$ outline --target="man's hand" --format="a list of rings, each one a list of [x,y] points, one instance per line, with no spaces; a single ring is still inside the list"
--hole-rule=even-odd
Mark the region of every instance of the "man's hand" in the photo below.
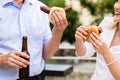
[[[28,59],[29,59],[29,55],[25,54],[27,53],[16,51],[13,51],[9,52],[9,53],[4,55],[0,55],[0,59],[1,57],[0,61],[1,59],[0,63],[1,61],[0,65],[5,66],[10,66],[18,68],[27,67],[28,64],[29,66],[29,61],[25,60]],[[27,59],[24,59],[25,58]]]
[[[54,31],[57,32],[57,31],[64,31],[68,25],[68,21],[67,21],[66,14],[67,12],[71,11],[71,7],[65,7],[65,8],[62,8],[62,7],[51,7],[50,9],[49,7],[43,6],[40,7],[41,10],[46,13],[49,14],[49,19],[50,19],[50,21],[54,25],[54,29],[53,29]],[[55,30],[54,30],[55,29]]]
[[[63,31],[67,28],[68,24],[68,22],[66,16],[61,13],[63,12],[54,11],[56,12],[52,13],[51,18],[52,16],[52,22],[54,26],[53,30],[62,31]]]

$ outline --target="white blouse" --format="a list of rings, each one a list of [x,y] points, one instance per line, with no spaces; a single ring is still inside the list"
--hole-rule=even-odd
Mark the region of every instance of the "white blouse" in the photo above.
[[[115,80],[109,70],[108,66],[107,66],[105,61],[102,55],[97,53],[96,68],[93,76],[91,80]],[[112,40],[115,33],[116,28],[112,29],[107,28],[109,27],[109,26],[113,21],[113,17],[105,17],[102,22],[101,22],[99,26],[101,26],[103,30],[103,31],[100,36],[101,36],[103,40],[107,43],[108,46],[110,46]],[[92,43],[85,42],[86,48],[87,46],[87,51],[85,55],[81,57],[83,58],[87,58],[92,56],[95,52],[95,51],[92,45],[90,44]],[[119,63],[120,61],[120,46],[114,46],[110,48],[110,50],[114,56],[118,61]]]

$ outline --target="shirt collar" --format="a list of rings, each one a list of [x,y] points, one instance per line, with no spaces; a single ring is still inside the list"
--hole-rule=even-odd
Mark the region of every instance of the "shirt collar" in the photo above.
[[[5,5],[15,2],[12,0],[3,0],[1,1],[0,2],[2,6],[6,6]],[[31,5],[32,5],[34,1],[32,0],[24,0],[26,1]]]
[[[4,6],[10,3],[13,3],[13,0],[1,0],[1,2],[0,2],[2,6]]]

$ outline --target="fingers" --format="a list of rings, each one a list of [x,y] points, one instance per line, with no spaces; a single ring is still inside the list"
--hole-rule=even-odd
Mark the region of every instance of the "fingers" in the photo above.
[[[53,20],[52,19],[54,27],[57,27],[59,29],[64,29],[68,26],[68,22],[66,18],[66,16],[65,16],[60,12],[56,11],[52,14]]]
[[[94,33],[90,34],[90,40],[93,46],[96,51],[97,52],[103,55],[109,52],[109,47],[108,46],[100,36]]]
[[[101,40],[97,34],[93,33],[91,34],[90,35],[90,40],[93,45],[97,50],[102,44]]]
[[[28,61],[29,57],[26,53],[22,52],[17,52],[16,54],[18,55],[12,55],[14,61],[13,62],[21,67],[25,67],[30,63]]]
[[[11,57],[8,59],[8,64],[15,67],[20,68],[28,66],[19,61]]]
[[[16,55],[23,57],[27,59],[29,59],[29,55],[27,53],[23,52],[16,52],[15,51]]]
[[[29,66],[29,60],[28,62],[29,57],[30,56],[23,52],[13,51],[4,56],[3,61],[2,59],[2,64],[5,66],[11,66],[19,68],[26,67],[27,67],[28,64]]]
[[[87,28],[83,26],[79,26],[81,27],[77,28],[75,35],[76,38],[82,39],[86,39],[87,32]]]

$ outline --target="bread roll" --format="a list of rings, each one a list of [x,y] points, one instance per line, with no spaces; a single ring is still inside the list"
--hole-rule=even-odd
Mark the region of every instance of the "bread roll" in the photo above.
[[[51,15],[56,11],[61,12],[65,17],[66,15],[66,13],[64,9],[60,7],[52,7],[49,14],[49,19],[51,23],[53,22],[52,19]]]
[[[99,33],[103,31],[100,31],[99,30],[97,26],[88,26],[87,29],[88,29],[87,32],[88,34],[86,36],[86,41],[89,42],[90,42],[90,41],[89,37],[92,32],[97,33],[95,34],[99,35],[101,34]]]

